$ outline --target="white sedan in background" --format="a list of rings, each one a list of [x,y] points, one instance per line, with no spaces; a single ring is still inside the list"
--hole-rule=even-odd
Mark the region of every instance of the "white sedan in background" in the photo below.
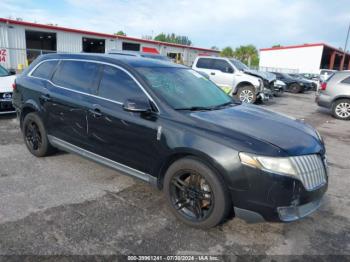
[[[12,105],[12,96],[13,88],[12,86],[16,77],[16,75],[12,75],[10,72],[0,65],[0,115],[3,114],[12,113],[16,112]]]

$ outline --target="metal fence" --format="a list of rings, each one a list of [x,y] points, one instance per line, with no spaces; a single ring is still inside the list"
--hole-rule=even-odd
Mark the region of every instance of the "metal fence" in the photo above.
[[[292,74],[297,74],[299,73],[299,69],[282,68],[272,67],[266,67],[260,66],[259,69],[260,71],[277,72]]]

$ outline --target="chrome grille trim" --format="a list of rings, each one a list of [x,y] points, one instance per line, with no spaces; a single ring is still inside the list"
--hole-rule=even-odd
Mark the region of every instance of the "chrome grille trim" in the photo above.
[[[306,190],[310,191],[315,189],[325,184],[326,182],[326,170],[321,156],[317,154],[308,155],[292,157],[290,158],[297,172],[298,177],[303,184]]]

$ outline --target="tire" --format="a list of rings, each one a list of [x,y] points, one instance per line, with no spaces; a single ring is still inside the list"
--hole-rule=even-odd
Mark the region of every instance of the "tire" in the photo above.
[[[243,102],[251,104],[255,103],[257,98],[255,91],[255,88],[252,86],[242,86],[244,87],[240,87],[237,92],[237,98],[242,102]]]
[[[45,129],[44,125],[41,119],[37,113],[31,112],[33,113],[28,113],[25,117],[23,121],[23,127],[22,131],[25,144],[30,152],[37,157],[43,157],[51,154],[56,150],[50,144],[47,137],[47,133]]]
[[[302,90],[301,86],[299,84],[295,83],[294,83],[290,85],[288,89],[290,91],[288,92],[295,93],[300,93]]]
[[[340,100],[336,100],[332,105],[332,113],[335,118],[343,120],[350,120],[350,99],[338,99]]]
[[[205,229],[213,227],[224,221],[229,215],[232,208],[231,200],[229,196],[228,191],[221,177],[216,174],[212,169],[198,159],[191,157],[186,157],[175,162],[169,167],[165,175],[163,187],[165,196],[171,211],[178,219],[184,223],[193,227]],[[195,200],[197,195],[199,200]],[[191,179],[194,183],[191,184]],[[182,195],[181,200],[179,195]],[[200,186],[193,186],[195,184]]]

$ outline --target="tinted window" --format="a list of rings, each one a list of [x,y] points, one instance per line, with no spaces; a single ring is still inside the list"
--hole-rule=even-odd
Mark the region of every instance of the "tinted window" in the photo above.
[[[212,69],[212,59],[205,58],[201,58],[199,59],[198,59],[196,67],[199,68]]]
[[[7,70],[0,65],[0,77],[3,76],[8,76],[9,74]]]
[[[350,76],[341,81],[341,83],[348,84],[350,84]]]
[[[98,92],[99,96],[119,102],[123,103],[126,100],[132,98],[145,98],[146,96],[145,94],[132,78],[127,74],[121,70],[110,66],[105,66],[103,72]]]
[[[213,64],[212,68],[216,70],[219,70],[223,72],[231,73],[233,72],[232,68],[227,61],[223,60],[216,59],[213,62]]]
[[[48,61],[44,62],[35,69],[35,70],[32,74],[32,76],[38,77],[49,80],[50,78],[51,80],[51,76],[54,69],[58,63],[58,60],[53,60],[55,61]]]
[[[96,93],[98,78],[98,72],[100,65],[96,63],[77,61],[62,61],[58,69],[54,75],[52,81],[56,84],[63,87],[69,88],[73,90],[79,91],[92,94]]]

